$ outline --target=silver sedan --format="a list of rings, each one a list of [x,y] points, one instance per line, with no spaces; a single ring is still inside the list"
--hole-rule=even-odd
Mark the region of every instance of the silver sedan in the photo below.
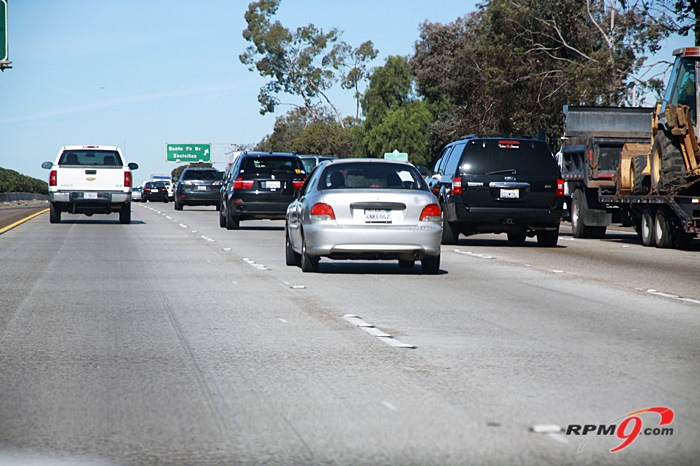
[[[440,266],[440,247],[442,231],[440,207],[436,198],[429,190],[418,170],[408,162],[380,159],[340,159],[320,164],[312,173],[294,201],[287,207],[285,228],[286,244],[286,264],[300,266],[304,272],[317,272],[320,257],[333,259],[398,260],[401,267],[411,268],[420,260],[423,273],[432,274],[438,273]]]

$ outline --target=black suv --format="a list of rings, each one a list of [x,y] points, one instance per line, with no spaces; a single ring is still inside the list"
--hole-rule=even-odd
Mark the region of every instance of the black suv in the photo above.
[[[284,219],[287,207],[295,198],[298,191],[302,186],[307,176],[303,163],[298,155],[287,153],[277,153],[245,152],[236,158],[229,170],[221,190],[219,225],[228,229],[238,229],[241,220],[258,219]]]
[[[219,209],[220,193],[224,173],[214,168],[188,167],[182,173],[174,189],[174,206],[175,210],[182,210],[184,205],[193,205],[197,206],[208,205],[212,205]]]
[[[551,247],[557,244],[564,197],[564,184],[556,161],[546,143],[541,140],[525,137],[467,135],[447,145],[443,150],[434,168],[429,184],[440,200],[443,214],[443,244],[456,244],[460,233],[466,235],[482,233],[506,233],[510,242],[516,244],[523,244],[527,237],[537,236],[538,245]]]

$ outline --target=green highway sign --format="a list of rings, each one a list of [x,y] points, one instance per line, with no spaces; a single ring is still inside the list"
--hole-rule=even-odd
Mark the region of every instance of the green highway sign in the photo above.
[[[211,162],[211,144],[167,144],[166,154],[167,153],[166,161],[170,162]]]
[[[397,160],[408,161],[408,153],[401,153],[396,150],[392,151],[394,152],[389,153],[385,153],[384,156],[385,159]]]
[[[9,53],[8,50],[8,42],[7,31],[8,27],[7,12],[7,0],[0,0],[0,62],[7,61]]]

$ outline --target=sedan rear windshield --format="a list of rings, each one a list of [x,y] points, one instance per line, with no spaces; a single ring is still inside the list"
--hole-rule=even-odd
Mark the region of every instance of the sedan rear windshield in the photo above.
[[[547,145],[542,141],[527,140],[529,141],[502,139],[489,139],[487,140],[477,140],[469,141],[464,151],[460,165],[462,174],[506,174],[510,173],[520,175],[526,174],[535,175],[547,175],[559,173],[556,162]]]
[[[274,175],[300,175],[306,173],[299,157],[262,156],[258,157],[249,157],[243,161],[243,165],[239,173],[247,178]]]
[[[388,163],[361,162],[359,163],[333,164],[325,169],[320,182],[320,189],[329,189],[348,188],[352,189],[375,188],[398,189],[411,189],[428,190],[427,186],[418,171],[412,166],[404,164]]]
[[[216,170],[190,170],[183,172],[181,180],[193,180],[214,181],[223,179],[223,172]]]
[[[121,167],[123,166],[122,160],[117,151],[99,150],[65,150],[62,154],[59,160],[59,166],[63,166],[67,165],[72,166],[98,166]]]

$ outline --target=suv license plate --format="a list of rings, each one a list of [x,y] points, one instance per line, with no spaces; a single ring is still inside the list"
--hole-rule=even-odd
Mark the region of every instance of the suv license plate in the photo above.
[[[518,199],[519,197],[519,189],[500,189],[500,196],[501,198],[510,199]]]
[[[392,223],[392,217],[391,210],[365,210],[364,214],[365,216],[365,223]]]
[[[265,183],[265,187],[268,189],[280,189],[281,187],[281,181],[268,181],[266,182]]]

